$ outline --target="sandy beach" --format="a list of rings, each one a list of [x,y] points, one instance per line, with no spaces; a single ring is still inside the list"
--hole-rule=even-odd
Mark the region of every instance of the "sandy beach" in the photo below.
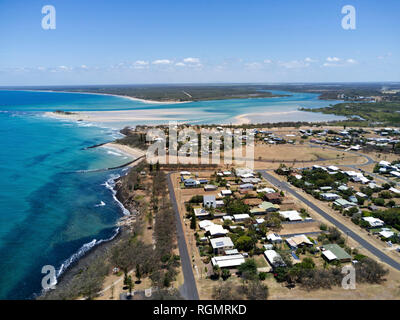
[[[75,112],[70,114],[66,114],[51,112],[46,112],[45,115],[46,116],[58,119],[65,119],[78,121],[101,122],[113,122],[136,121],[134,122],[143,121],[170,121],[175,120],[170,116],[179,116],[188,115],[189,111],[180,109],[170,109],[166,110],[148,110],[150,111],[142,110],[135,110],[113,111],[97,111],[79,112]]]
[[[193,102],[191,101],[175,101],[171,100],[165,101],[150,100],[137,98],[123,95],[110,94],[106,93],[99,93],[72,91],[66,91],[46,90],[22,90],[20,91],[35,92],[44,92],[61,93],[82,94],[94,95],[111,96],[128,99],[134,101],[139,101],[144,103],[153,104],[179,104]]]
[[[272,112],[252,113],[242,114],[235,117],[234,120],[235,118],[234,124],[238,124],[236,125],[243,124],[256,123],[267,122],[273,117],[281,117],[287,115],[292,115],[298,113],[304,113],[304,112],[296,110],[292,110],[294,111],[284,111]]]
[[[120,152],[136,159],[144,155],[145,155],[145,151],[135,148],[130,147],[128,146],[115,143],[111,142],[112,143],[108,143],[101,146],[101,148],[111,149],[112,150]]]

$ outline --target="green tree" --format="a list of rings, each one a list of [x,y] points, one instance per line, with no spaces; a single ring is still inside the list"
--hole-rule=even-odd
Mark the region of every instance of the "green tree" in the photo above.
[[[235,244],[238,250],[247,251],[247,252],[254,248],[254,240],[250,237],[246,235],[243,235],[238,238]]]
[[[248,259],[238,267],[238,270],[244,279],[249,280],[257,278],[257,267],[256,263],[254,259]]]
[[[196,230],[197,226],[197,219],[195,214],[193,214],[191,219],[190,228],[194,230]]]

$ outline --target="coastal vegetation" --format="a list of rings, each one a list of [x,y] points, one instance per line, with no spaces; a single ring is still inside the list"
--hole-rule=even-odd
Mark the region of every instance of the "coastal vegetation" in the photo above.
[[[123,277],[126,290],[130,292],[145,278],[150,279],[154,288],[157,288],[155,296],[161,299],[181,299],[179,292],[175,290],[169,290],[175,280],[178,273],[177,269],[180,265],[180,256],[176,254],[176,239],[175,216],[169,198],[165,196],[167,189],[166,174],[156,166],[148,175],[148,180],[143,177],[144,169],[149,165],[143,160],[125,176],[119,179],[116,184],[117,196],[127,209],[135,214],[134,222],[128,227],[124,227],[121,235],[115,241],[111,242],[102,249],[96,250],[86,258],[81,261],[67,273],[66,278],[59,283],[56,289],[44,293],[39,299],[57,300],[76,299],[80,298],[93,299],[97,297],[102,289],[105,278],[117,268]],[[146,219],[153,235],[154,244],[144,243],[143,234],[146,227]],[[149,204],[137,195],[138,189],[150,198]]]
[[[368,124],[374,124],[398,126],[400,123],[400,102],[377,102],[375,103],[341,103],[333,106],[322,108],[316,108],[312,109],[308,108],[302,108],[301,111],[316,112],[321,112],[325,114],[331,114],[350,117],[359,122],[359,120]]]
[[[128,146],[133,148],[137,148],[142,150],[146,150],[147,149],[146,142],[146,137],[145,133],[139,133],[127,127],[119,131],[126,136],[123,136],[125,137],[115,140],[115,143]]]
[[[316,83],[302,84],[289,83],[285,84],[199,84],[165,85],[128,85],[76,86],[26,87],[24,89],[96,93],[120,95],[125,96],[148,100],[165,101],[195,101],[265,97],[280,96],[271,93],[272,90],[279,91],[310,93],[319,94],[319,99],[328,100],[337,100],[341,96],[340,100],[359,100],[359,97],[376,96],[380,96],[391,101],[400,101],[400,93],[388,94],[382,94],[382,88],[399,89],[399,85],[383,83]],[[19,89],[12,87],[6,87],[9,89]]]
[[[73,115],[77,113],[66,111],[61,110],[57,110],[53,112],[56,114],[63,115]]]
[[[245,84],[237,85],[186,85],[139,85],[101,86],[68,87],[32,88],[33,89],[44,90],[93,93],[102,94],[110,94],[155,101],[196,101],[217,100],[232,99],[255,98],[264,98],[280,96],[267,91],[267,86],[261,85],[249,85]]]

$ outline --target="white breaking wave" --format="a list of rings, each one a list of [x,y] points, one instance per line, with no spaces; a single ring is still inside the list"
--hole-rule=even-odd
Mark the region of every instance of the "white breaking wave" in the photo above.
[[[126,215],[130,215],[130,213],[117,198],[116,196],[117,192],[114,190],[115,184],[115,180],[121,177],[120,176],[119,174],[111,174],[109,179],[103,184],[105,187],[111,191],[113,198],[118,205],[121,209],[123,214]]]
[[[100,203],[95,205],[95,207],[99,207],[107,205],[104,203],[106,202],[101,201]]]
[[[108,154],[117,156],[121,157],[122,155],[122,154],[112,151],[108,150],[107,153]]]
[[[95,246],[100,244],[104,242],[107,242],[112,240],[118,235],[120,228],[118,227],[115,231],[115,232],[111,237],[107,239],[103,239],[98,241],[95,239],[90,242],[85,244],[74,254],[69,258],[62,263],[59,269],[56,273],[56,278],[58,279],[60,275],[61,275],[67,270],[70,265],[78,260]]]

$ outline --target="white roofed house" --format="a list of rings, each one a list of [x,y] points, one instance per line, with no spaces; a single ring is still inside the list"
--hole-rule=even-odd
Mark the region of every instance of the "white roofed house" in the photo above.
[[[218,187],[214,185],[208,184],[209,185],[205,185],[204,188],[205,191],[214,191],[218,189]]]
[[[242,254],[235,254],[233,255],[229,255],[213,257],[211,260],[213,266],[217,266],[221,268],[231,268],[240,266],[241,264],[245,262],[245,259]]]
[[[334,205],[335,205],[342,208],[347,208],[352,207],[357,205],[353,203],[349,201],[348,201],[345,199],[339,198],[341,199],[338,199],[334,201]]]
[[[235,171],[237,176],[241,177],[242,178],[249,178],[254,177],[254,173],[252,169],[246,168],[237,168]]]
[[[393,187],[392,187],[388,190],[396,194],[400,194],[400,190],[397,189]]]
[[[239,187],[240,190],[243,191],[248,190],[252,190],[254,189],[254,185],[250,183],[244,183],[246,184],[241,184]]]
[[[369,197],[367,195],[361,192],[357,192],[356,195],[358,197],[363,199],[367,199]]]
[[[382,160],[379,162],[379,166],[382,167],[390,167],[391,165],[391,163],[387,161]]]
[[[335,166],[332,165],[327,167],[329,171],[339,171],[339,168]]]
[[[216,200],[216,207],[219,208],[223,207],[225,204],[223,200]]]
[[[214,223],[212,221],[208,220],[204,220],[199,222],[199,227],[202,229],[206,229],[206,227],[208,227],[212,225],[214,225]]]
[[[206,232],[208,232],[209,233],[211,237],[218,237],[225,236],[229,231],[225,229],[224,229],[222,225],[213,224],[206,227],[205,228]]]
[[[271,188],[266,187],[264,188],[255,190],[258,192],[256,193],[272,193],[276,192],[275,190]]]
[[[395,233],[389,229],[383,228],[382,229],[379,233],[379,235],[386,239],[388,239],[395,235]],[[384,229],[386,230],[383,230]]]
[[[263,218],[258,218],[260,219],[256,219],[256,224],[261,224],[265,222],[265,219]]]
[[[274,243],[281,243],[282,241],[282,239],[280,235],[272,232],[268,234],[267,237],[266,237],[269,242]]]
[[[210,239],[210,242],[212,247],[214,251],[214,253],[219,254],[223,253],[226,250],[233,249],[234,247],[234,245],[230,237],[220,237],[218,238]]]
[[[326,259],[330,262],[336,260],[337,258],[330,250],[326,250],[322,252],[322,254],[325,258]]]
[[[324,200],[328,201],[332,201],[336,200],[340,198],[340,196],[334,193],[324,193],[320,194],[320,197]]]
[[[299,213],[295,210],[292,210],[288,211],[279,211],[279,214],[284,218],[287,220],[292,221],[301,221],[303,220]]]
[[[211,214],[203,208],[194,208],[194,213],[197,218],[204,218],[209,216]]]
[[[369,223],[370,227],[374,228],[377,227],[381,227],[385,224],[384,221],[381,220],[377,218],[371,217],[363,217],[362,219],[367,222]]]
[[[281,256],[274,250],[265,250],[264,253],[264,255],[266,259],[273,269],[274,268],[279,267],[283,266],[282,267],[286,266]]]
[[[400,172],[398,171],[391,171],[390,174],[398,178],[400,178]]]
[[[215,195],[204,195],[203,198],[203,204],[205,208],[211,208],[209,207],[215,208],[217,207],[216,200],[216,199]]]
[[[246,219],[250,219],[250,215],[246,214],[237,214],[233,215],[233,217],[236,222],[241,221],[245,221]]]
[[[230,190],[221,190],[221,195],[224,197],[232,195],[232,191]]]

